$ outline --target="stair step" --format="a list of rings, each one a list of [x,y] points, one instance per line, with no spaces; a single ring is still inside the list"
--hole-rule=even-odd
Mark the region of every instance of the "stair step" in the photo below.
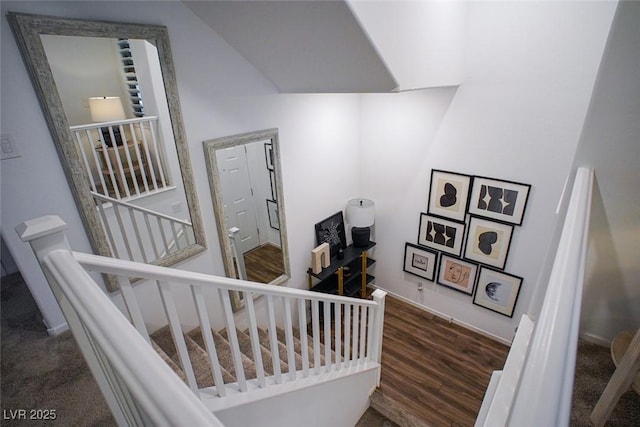
[[[408,409],[380,390],[381,389],[376,389],[370,397],[370,406],[388,419],[401,426],[406,427],[431,427],[431,424],[412,414]]]
[[[207,354],[201,346],[187,335],[184,335],[185,342],[187,349],[198,387],[203,388],[215,385]],[[152,334],[151,338],[164,352],[174,363],[181,371],[179,357],[170,331],[169,326],[165,326]]]
[[[282,341],[278,340],[277,342],[278,350],[278,355],[281,361],[281,366],[288,363],[288,354],[286,345]],[[260,344],[269,349],[271,348],[269,337],[269,333],[261,328],[258,329]],[[296,370],[302,370],[302,358],[298,352],[294,352]],[[282,368],[282,372],[288,372],[288,370]]]
[[[242,353],[252,360],[254,360],[253,351],[251,343],[251,339],[248,330],[245,332],[236,329],[240,349]],[[265,347],[261,343],[260,347],[265,375],[273,375],[273,364],[272,353]],[[288,366],[286,362],[281,362],[281,371],[284,372],[288,371]],[[225,328],[219,334],[228,340],[228,334]]]
[[[294,349],[297,354],[302,355],[302,343],[300,339],[300,332],[298,328],[293,328],[293,333]],[[313,359],[313,338],[310,336],[308,336],[308,343],[309,365],[310,369],[314,367]],[[276,329],[279,342],[286,343],[286,334],[284,329],[278,327]],[[324,350],[324,345],[320,342],[320,357],[321,365],[324,365],[325,361]]]
[[[227,383],[237,381],[233,359],[233,354],[231,345],[227,339],[217,332],[212,330],[212,334],[218,357],[221,367],[229,373],[232,379],[230,381],[226,378],[223,380]],[[245,379],[253,379],[257,377],[254,362],[241,352],[240,354],[245,375]],[[204,349],[205,345],[200,326],[187,334]]]
[[[184,372],[171,358],[156,342],[156,341],[152,339],[151,342],[153,348],[167,364],[182,380],[186,382],[186,376]]]

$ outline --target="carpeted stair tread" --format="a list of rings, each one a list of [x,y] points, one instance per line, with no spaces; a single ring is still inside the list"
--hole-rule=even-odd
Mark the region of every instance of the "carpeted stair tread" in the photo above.
[[[214,381],[207,354],[202,347],[187,335],[184,335],[185,342],[197,384],[199,388],[209,387],[214,385]],[[182,379],[187,379],[182,369],[177,352],[169,327],[165,326],[152,334],[151,338],[180,371],[179,373],[174,367],[169,364],[179,376],[182,371]]]
[[[242,353],[252,360],[254,359],[250,336],[248,330],[245,332],[236,329],[240,349]],[[260,349],[262,357],[263,367],[266,375],[273,375],[273,361],[271,352],[267,348],[260,344]],[[288,371],[288,365],[281,361],[281,371],[283,372]],[[228,340],[227,331],[225,329],[219,332],[224,338]]]
[[[230,381],[225,378],[225,383],[237,381],[234,367],[231,344],[221,335],[217,332],[212,330],[212,334],[220,365],[229,373],[232,378]],[[257,377],[253,361],[243,354],[241,352],[240,354],[245,375],[245,379],[253,379]],[[205,346],[200,327],[198,327],[187,334],[204,349]]]
[[[278,340],[277,343],[279,356],[282,364],[287,364],[288,358],[287,349],[286,345],[282,342]],[[259,338],[261,345],[262,345],[269,349],[271,348],[269,337],[269,333],[261,328],[258,328]],[[299,353],[294,352],[296,370],[302,370],[302,358]],[[288,370],[282,368],[282,372],[288,372]]]
[[[156,341],[152,339],[151,342],[153,348],[167,364],[182,380],[186,382],[186,376],[184,372],[171,358],[156,342]]]
[[[298,328],[292,328],[293,334],[295,353],[302,355],[301,347],[302,349],[302,343],[300,339],[300,332]],[[308,345],[309,363],[310,368],[314,367],[313,358],[314,360],[313,343],[313,337],[310,335],[308,335],[307,340]],[[276,328],[277,332],[278,340],[282,342],[286,342],[286,337],[285,330],[278,327]],[[325,362],[325,347],[321,342],[319,346],[320,350],[320,357],[321,365],[324,366]],[[334,353],[335,352],[331,351],[332,357],[334,357]]]

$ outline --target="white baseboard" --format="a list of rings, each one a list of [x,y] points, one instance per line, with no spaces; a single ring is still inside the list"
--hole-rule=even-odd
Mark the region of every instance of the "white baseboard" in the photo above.
[[[450,316],[428,307],[417,303],[403,296],[383,288],[380,288],[397,298],[415,307],[430,313],[443,319],[463,327],[484,336],[511,347],[512,341],[500,337],[478,328],[470,324],[454,319]],[[368,284],[377,289],[379,286]]]
[[[66,322],[63,323],[54,327],[48,327],[47,330],[48,334],[53,336],[58,335],[70,329]]]
[[[611,344],[611,341],[602,337],[588,333],[582,333],[578,336],[588,342],[608,348],[610,348]]]

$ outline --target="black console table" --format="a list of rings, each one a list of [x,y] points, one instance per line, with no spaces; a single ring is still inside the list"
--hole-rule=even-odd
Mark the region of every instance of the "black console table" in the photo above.
[[[377,244],[374,242],[369,242],[368,246],[359,248],[351,245],[344,249],[344,255],[343,259],[338,259],[337,256],[332,257],[329,267],[324,268],[318,273],[313,273],[311,268],[308,269],[309,290],[320,292],[355,297],[359,294],[361,298],[366,298],[366,285],[374,280],[374,276],[367,274],[367,269],[376,262],[368,256],[368,251]],[[314,277],[320,281],[313,286],[313,280]]]

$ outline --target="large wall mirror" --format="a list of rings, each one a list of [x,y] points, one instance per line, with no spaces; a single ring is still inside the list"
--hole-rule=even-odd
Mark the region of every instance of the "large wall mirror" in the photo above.
[[[100,22],[31,15],[9,12],[8,17],[32,80],[79,211],[94,251],[100,255],[168,266],[204,250],[206,245],[182,118],[172,57],[166,28],[161,26]],[[107,277],[108,290],[116,290],[117,284]]]
[[[290,276],[290,269],[283,194],[278,133],[277,128],[208,140],[203,142],[218,231],[227,276],[262,283],[278,285],[284,283]],[[243,295],[233,293],[232,300],[235,310],[243,306]]]

